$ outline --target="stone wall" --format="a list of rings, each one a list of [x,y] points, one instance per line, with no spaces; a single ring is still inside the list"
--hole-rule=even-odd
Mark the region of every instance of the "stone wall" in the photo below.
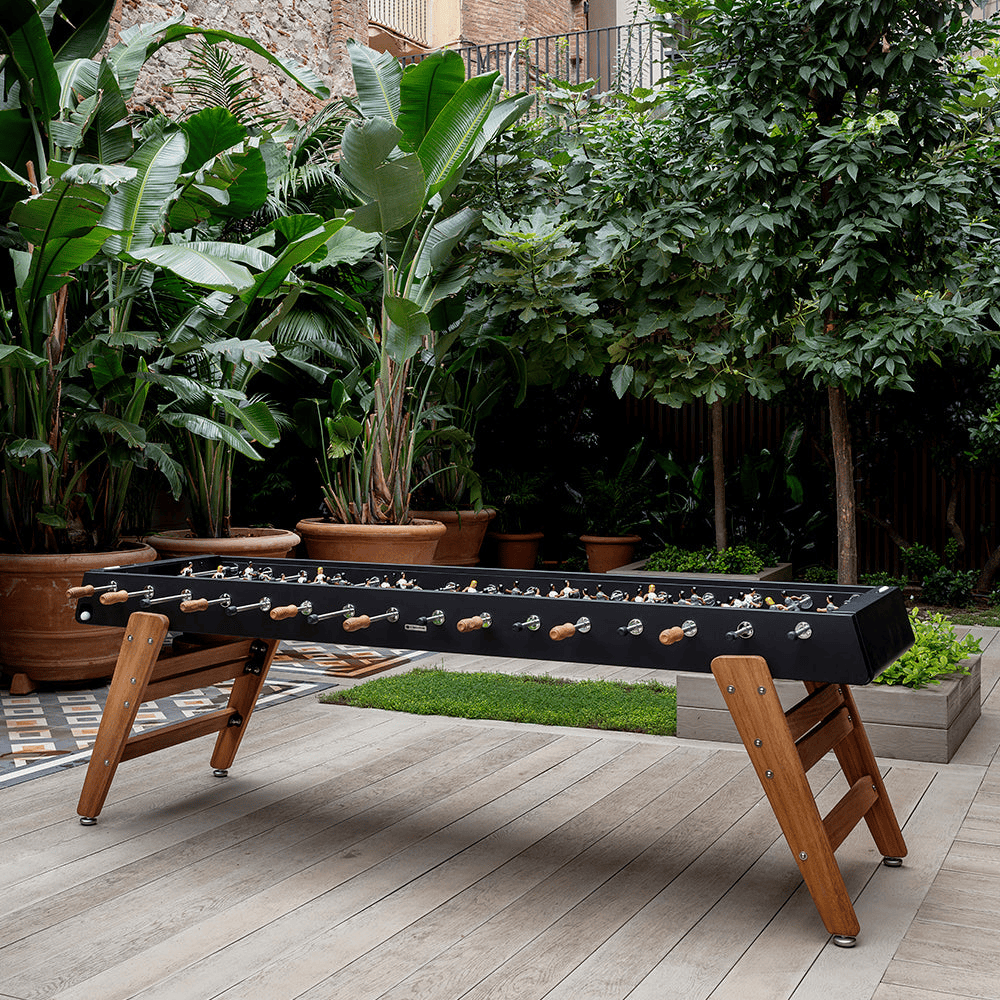
[[[119,0],[115,21],[115,31],[141,23],[151,23],[182,15],[185,23],[248,35],[271,51],[304,63],[326,82],[334,94],[351,92],[352,86],[346,39],[368,42],[367,0],[273,0],[265,5],[256,0]],[[461,4],[461,34],[463,43],[487,43],[582,30],[585,26],[582,0],[449,0]],[[303,120],[321,104],[260,57],[239,48],[233,54],[253,69],[262,102],[267,100],[275,111]],[[180,108],[169,83],[184,76],[189,42],[179,42],[165,48],[150,60],[136,87],[136,102],[174,112]]]
[[[351,74],[345,45],[348,38],[368,41],[367,0],[272,0],[267,5],[251,0],[120,0],[117,21],[119,29],[142,23],[151,23],[182,15],[186,24],[220,29],[249,36],[275,54],[306,64],[330,86],[333,93],[350,92]],[[235,49],[234,54],[253,69],[262,100],[267,100],[279,111],[302,119],[317,108],[319,103],[264,59],[245,50]],[[187,60],[188,41],[167,46],[149,61],[136,89],[136,101],[171,110],[178,109],[168,82],[182,78]]]

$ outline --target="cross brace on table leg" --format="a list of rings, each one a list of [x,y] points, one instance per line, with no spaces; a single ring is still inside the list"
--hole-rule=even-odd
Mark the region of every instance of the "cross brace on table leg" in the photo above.
[[[851,692],[846,685],[807,684],[808,697],[786,713],[782,707],[765,659],[757,656],[725,656],[715,658],[710,665],[729,711],[826,929],[842,947],[853,945],[860,926],[833,852],[863,816],[880,851],[887,857],[902,858],[907,850]],[[849,785],[848,792],[824,819],[820,814],[805,772],[833,748]]]
[[[83,825],[93,825],[102,808],[120,762],[212,733],[219,733],[211,762],[217,773],[224,773],[233,762],[278,645],[278,640],[241,640],[174,656],[160,656],[170,623],[166,616],[149,612],[134,612],[129,618],[77,809]],[[135,735],[130,735],[142,702],[233,679],[233,686],[226,708]]]

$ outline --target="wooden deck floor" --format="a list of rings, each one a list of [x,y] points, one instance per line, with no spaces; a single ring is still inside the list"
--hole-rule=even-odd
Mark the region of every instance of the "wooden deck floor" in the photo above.
[[[909,844],[904,868],[883,868],[863,824],[837,852],[863,931],[853,951],[834,948],[820,922],[742,748],[673,739],[424,717],[322,706],[305,698],[257,714],[230,777],[217,780],[208,767],[208,738],[122,765],[99,825],[84,829],[74,815],[83,769],[56,773],[0,792],[0,997],[72,1000],[252,998],[431,1000],[707,1000],[946,1000],[957,997],[1000,998],[1000,642],[990,630],[983,668],[984,715],[951,765],[883,761],[888,788]],[[822,804],[840,797],[844,779],[824,760],[810,773]],[[552,672],[552,666],[508,661],[492,667]],[[489,666],[452,659],[454,669]]]

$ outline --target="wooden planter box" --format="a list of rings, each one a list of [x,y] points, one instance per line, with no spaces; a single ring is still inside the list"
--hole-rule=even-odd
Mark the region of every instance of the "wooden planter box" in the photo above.
[[[792,580],[792,563],[780,563],[772,567],[765,567],[759,574],[718,574],[696,573],[676,573],[645,570],[646,560],[641,560],[618,568],[612,571],[616,574],[625,574],[652,578],[668,578],[699,580],[703,581],[708,578],[713,577],[730,582],[760,583]]]
[[[981,714],[981,656],[962,661],[972,670],[968,675],[948,675],[940,684],[917,690],[902,687],[871,684],[851,688],[876,756],[941,763],[949,762]],[[713,674],[678,673],[677,678],[677,736],[686,738],[728,742],[740,741]],[[805,689],[800,681],[778,680],[774,684],[786,711],[804,697]]]

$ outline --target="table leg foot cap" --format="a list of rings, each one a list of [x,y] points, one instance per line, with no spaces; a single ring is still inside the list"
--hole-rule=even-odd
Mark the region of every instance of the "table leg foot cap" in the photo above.
[[[842,948],[851,948],[856,945],[857,939],[855,936],[841,935],[834,935],[832,940],[835,945]]]
[[[93,826],[97,824],[97,820],[96,817],[91,817],[81,816],[79,821],[82,826]]]
[[[901,867],[903,864],[903,859],[899,857],[883,857],[882,864],[888,867]]]
[[[228,774],[228,769],[223,769],[214,769],[213,774],[217,777],[226,777]]]

